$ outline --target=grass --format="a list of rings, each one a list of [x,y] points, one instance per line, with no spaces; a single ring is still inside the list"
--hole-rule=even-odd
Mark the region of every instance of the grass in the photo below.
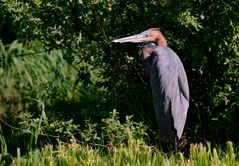
[[[73,85],[77,75],[77,70],[74,65],[69,65],[63,57],[62,51],[58,50],[51,51],[50,53],[46,52],[42,52],[42,47],[38,46],[28,46],[30,47],[34,47],[37,49],[30,49],[23,47],[19,42],[15,42],[10,45],[6,47],[1,46],[0,55],[1,60],[0,69],[0,92],[3,94],[7,94],[9,89],[16,89],[22,93],[30,95],[35,98],[43,100],[45,102],[51,96],[47,96],[44,94],[51,94],[54,89],[61,93],[60,97],[70,98],[73,97],[75,92],[72,85]],[[36,42],[31,44],[35,45],[38,43]],[[58,95],[56,91],[53,92],[57,95]],[[76,90],[78,89],[74,87]]]
[[[87,145],[82,145],[78,143],[73,139],[71,143],[67,144],[60,142],[55,148],[51,145],[47,145],[43,148],[30,151],[27,155],[21,156],[21,152],[20,149],[17,149],[17,157],[13,158],[12,165],[21,166],[25,165],[44,166],[55,166],[53,165],[67,166],[82,165],[86,166],[93,165],[91,166],[112,165],[122,166],[127,165],[134,165],[149,166],[153,165],[174,166],[208,166],[206,165],[215,166],[236,166],[239,164],[239,160],[237,159],[231,142],[227,142],[227,149],[225,152],[214,148],[212,150],[209,143],[206,147],[200,144],[191,145],[189,157],[185,157],[183,153],[180,152],[176,154],[166,154],[156,149],[155,147],[146,145],[143,141],[131,139],[127,147],[124,143],[119,147],[110,148],[106,151],[101,151],[100,148],[93,148]]]

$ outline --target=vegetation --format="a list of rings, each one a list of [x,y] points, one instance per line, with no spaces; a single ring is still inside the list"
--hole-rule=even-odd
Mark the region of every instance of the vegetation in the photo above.
[[[0,165],[78,165],[136,165],[140,164],[145,165],[238,165],[239,134],[238,136],[239,84],[238,69],[239,63],[239,2],[235,0],[228,2],[220,0],[216,1],[176,1],[164,0],[158,1],[150,0],[146,2],[142,0],[136,2],[129,0],[16,0],[0,0]],[[155,122],[154,111],[148,77],[137,57],[138,46],[134,44],[112,44],[113,39],[138,33],[151,27],[160,27],[163,33],[168,40],[169,45],[180,57],[185,67],[190,87],[190,106],[184,135],[182,141],[181,153],[163,153],[157,149],[157,127]]]

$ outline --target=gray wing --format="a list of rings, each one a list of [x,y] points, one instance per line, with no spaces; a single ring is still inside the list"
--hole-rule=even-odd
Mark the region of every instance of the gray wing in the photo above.
[[[178,81],[180,90],[183,95],[187,100],[188,102],[189,100],[189,89],[188,82],[187,78],[186,73],[182,65],[181,66],[178,70],[179,70]]]
[[[187,79],[185,71],[182,63],[178,56],[170,48],[164,47],[159,47],[153,51],[155,55],[152,59],[152,63],[150,75],[151,81],[151,85],[154,102],[156,113],[156,118],[158,123],[159,129],[164,136],[172,138],[176,135],[180,138],[182,134],[184,127],[186,119],[187,112],[189,105],[189,91]]]

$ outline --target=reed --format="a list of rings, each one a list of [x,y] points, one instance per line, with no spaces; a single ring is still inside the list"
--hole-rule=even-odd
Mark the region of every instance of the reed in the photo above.
[[[136,165],[149,166],[153,165],[174,166],[178,165],[181,166],[202,166],[209,165],[216,166],[220,165],[231,166],[236,166],[239,164],[239,160],[236,157],[232,143],[230,142],[227,143],[227,150],[223,151],[220,149],[216,149],[214,148],[211,152],[210,145],[205,146],[201,144],[197,144],[191,145],[189,157],[185,157],[183,153],[180,152],[176,154],[172,153],[170,154],[166,154],[156,149],[155,147],[146,145],[145,143],[140,140],[135,140],[133,139],[128,141],[128,146],[124,144],[117,148],[109,149],[108,153],[103,152],[99,149],[93,148],[88,145],[84,145],[78,144],[74,139],[70,144],[66,144],[61,142],[54,149],[52,145],[47,145],[41,149],[37,149],[29,152],[27,156],[21,156],[19,148],[17,157],[13,159],[12,165],[39,165],[43,166],[45,165],[50,166],[59,165],[63,166],[74,165],[83,165],[87,166],[90,165],[94,166],[109,165],[115,165],[119,166],[128,165]]]

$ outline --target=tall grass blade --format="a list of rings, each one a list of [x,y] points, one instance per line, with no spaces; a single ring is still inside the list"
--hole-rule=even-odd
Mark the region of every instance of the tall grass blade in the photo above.
[[[40,161],[41,157],[40,152],[37,148],[33,153],[32,164],[30,165],[35,166],[36,166],[40,165]]]
[[[21,166],[21,157],[20,148],[17,148],[17,160],[16,158],[17,162],[16,160],[16,166]]]
[[[1,153],[7,153],[8,152],[7,147],[7,146],[4,136],[1,125],[1,122],[0,124],[0,139]]]

